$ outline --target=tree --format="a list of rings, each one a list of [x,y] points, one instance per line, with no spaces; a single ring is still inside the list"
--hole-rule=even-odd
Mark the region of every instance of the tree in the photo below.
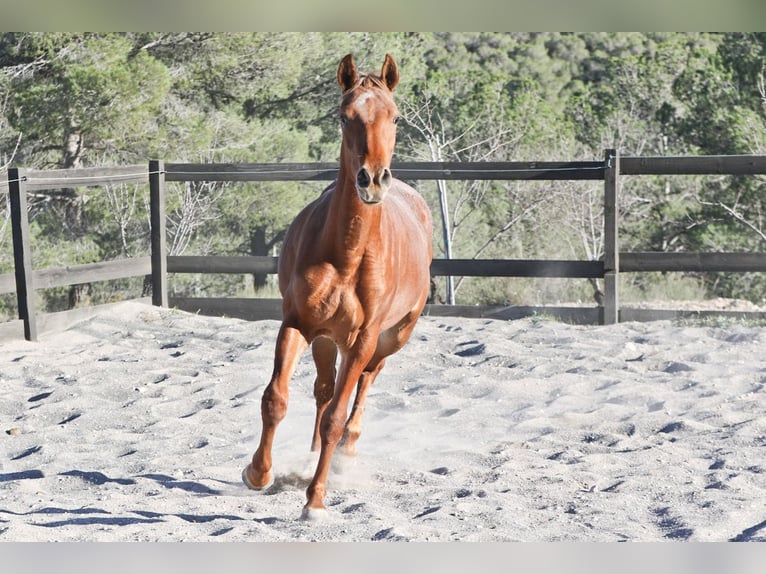
[[[411,157],[433,161],[498,161],[528,157],[545,160],[550,150],[559,148],[558,143],[550,144],[562,136],[562,131],[549,129],[546,125],[556,107],[545,100],[545,91],[534,81],[510,76],[490,67],[486,70],[481,61],[471,62],[473,58],[435,52],[429,53],[434,69],[429,69],[425,81],[413,90],[413,94],[403,107],[407,142]],[[446,182],[438,181],[436,187],[442,231],[443,256],[450,258],[456,253],[473,258],[499,252],[508,247],[502,240],[514,229],[530,222],[538,207],[551,199],[549,189],[536,185],[521,187],[516,183],[451,181],[448,189]],[[483,49],[471,42],[446,42],[447,51],[461,52]],[[455,293],[465,281],[461,277],[453,287],[451,278],[446,279],[446,302],[455,303]],[[499,51],[497,61],[505,61],[502,51],[508,47],[502,42],[496,42]]]
[[[107,157],[113,160],[131,161],[141,151],[135,146],[155,124],[157,112],[167,93],[170,84],[168,70],[144,51],[133,53],[130,41],[121,34],[25,34],[3,35],[2,53],[5,59],[26,67],[14,80],[9,101],[9,118],[14,127],[25,135],[23,149],[24,155],[42,159],[45,163],[39,167],[53,166],[66,168],[79,167]]]

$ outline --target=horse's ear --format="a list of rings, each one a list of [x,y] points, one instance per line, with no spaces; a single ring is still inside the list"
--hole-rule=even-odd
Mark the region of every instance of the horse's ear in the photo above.
[[[343,92],[347,91],[356,85],[358,79],[357,70],[352,54],[347,54],[340,63],[337,73],[337,80]]]
[[[399,82],[399,73],[397,64],[393,57],[389,54],[386,54],[381,73],[381,77],[385,83],[389,90],[393,91]]]

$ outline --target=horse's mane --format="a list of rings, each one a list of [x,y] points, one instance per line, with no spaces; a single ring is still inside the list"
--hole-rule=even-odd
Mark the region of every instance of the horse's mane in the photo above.
[[[373,87],[384,88],[386,87],[381,77],[373,74],[365,74],[360,76],[360,78],[357,84],[359,86],[368,88]]]
[[[359,87],[367,88],[371,88],[375,87],[380,88],[387,88],[383,80],[380,76],[373,74],[361,74],[354,85],[343,93],[343,95],[347,94]]]

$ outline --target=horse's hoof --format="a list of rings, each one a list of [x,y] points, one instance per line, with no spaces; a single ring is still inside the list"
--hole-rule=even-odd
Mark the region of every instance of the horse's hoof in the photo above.
[[[248,464],[243,470],[242,477],[243,482],[249,489],[258,491],[267,489],[269,487],[273,484],[274,480],[272,473],[270,472],[266,474],[265,481],[256,481],[253,476],[256,473],[252,467],[252,464]]]
[[[320,522],[326,520],[328,515],[328,511],[324,508],[313,508],[306,506],[303,509],[301,516],[301,519],[306,521],[315,523]]]

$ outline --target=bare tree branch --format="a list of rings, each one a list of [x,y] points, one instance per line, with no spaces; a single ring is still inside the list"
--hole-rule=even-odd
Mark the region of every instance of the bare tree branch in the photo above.
[[[172,238],[168,253],[172,255],[179,255],[184,253],[190,244],[196,229],[217,217],[214,207],[230,184],[226,182],[186,182],[179,192],[179,205],[172,213],[168,214],[168,230]]]
[[[137,199],[140,192],[141,186],[137,185],[119,184],[120,185],[106,185],[105,191],[110,208],[110,215],[118,227],[120,235],[122,254],[125,258],[130,256],[129,250],[128,229],[135,214]]]
[[[760,237],[762,241],[766,242],[766,233],[756,225],[748,220],[740,213],[733,208],[721,202],[707,202],[698,199],[698,202],[703,205],[718,207],[722,209],[738,222],[754,232]]]

